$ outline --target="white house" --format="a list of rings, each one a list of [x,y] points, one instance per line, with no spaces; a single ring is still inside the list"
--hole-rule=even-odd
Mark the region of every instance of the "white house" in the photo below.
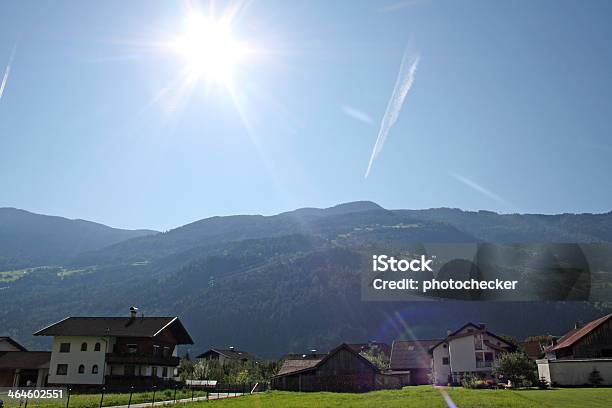
[[[131,308],[129,317],[69,317],[39,331],[34,335],[43,336],[53,336],[48,384],[94,385],[109,384],[136,385],[146,385],[176,379],[179,362],[177,345],[194,343],[178,317],[151,317],[137,316],[137,308]]]
[[[197,356],[196,359],[200,360],[214,360],[218,361],[222,365],[230,361],[237,362],[257,361],[256,357],[250,353],[236,349],[232,346],[226,349],[212,348],[205,352]]]
[[[459,383],[465,374],[471,374],[485,378],[490,377],[493,364],[500,354],[512,350],[513,346],[503,339],[488,331],[484,325],[478,325],[471,323],[467,323],[455,332],[449,333],[447,337],[430,348],[430,353],[432,357],[432,374],[435,384],[444,385],[451,383]]]

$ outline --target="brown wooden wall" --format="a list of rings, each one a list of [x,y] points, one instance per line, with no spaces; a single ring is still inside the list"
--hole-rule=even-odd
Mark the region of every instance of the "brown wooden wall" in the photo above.
[[[611,352],[612,354],[612,319],[609,320],[578,341],[572,348],[572,353],[573,358],[591,358],[612,357]]]
[[[321,391],[344,392],[365,392],[373,390],[377,388],[376,377],[379,371],[366,362],[360,357],[345,349],[340,349],[331,356],[320,366],[315,369],[301,373],[287,375],[273,379],[272,386],[275,389],[293,391]]]

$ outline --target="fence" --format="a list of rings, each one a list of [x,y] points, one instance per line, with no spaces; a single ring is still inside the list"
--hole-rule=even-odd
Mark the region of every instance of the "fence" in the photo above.
[[[9,398],[5,395],[0,395],[0,400],[3,400],[4,408],[97,408],[121,406],[128,408],[143,408],[179,402],[202,401],[236,397],[250,393],[255,390],[260,391],[267,390],[267,384],[225,384],[217,383],[213,386],[188,386],[177,384],[171,387],[163,387],[153,386],[149,387],[131,386],[69,387],[63,390],[61,398],[53,399],[34,399],[25,397],[17,398]]]

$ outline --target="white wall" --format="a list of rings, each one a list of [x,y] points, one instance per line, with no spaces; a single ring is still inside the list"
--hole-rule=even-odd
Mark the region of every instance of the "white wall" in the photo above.
[[[560,386],[576,386],[589,384],[589,376],[594,369],[598,370],[603,380],[602,385],[612,385],[612,359],[592,359],[570,360],[537,360],[538,370],[538,376],[543,377],[551,384],[556,384]]]
[[[105,338],[88,336],[56,336],[53,342],[49,373],[49,383],[54,384],[104,384],[105,360],[105,353],[107,350],[107,342],[109,342],[109,338]],[[58,364],[68,364],[68,371],[67,375],[56,375]],[[71,343],[70,352],[66,353],[60,353],[60,343]],[[78,374],[78,367],[82,364],[86,367],[83,374]],[[87,342],[87,351],[81,351],[81,343]],[[98,365],[98,374],[92,374],[92,366]],[[94,351],[95,343],[100,343],[100,351]]]
[[[450,372],[450,365],[443,365],[443,357],[449,357],[448,348],[443,346],[445,345],[440,343],[433,351],[433,370],[434,380],[436,384],[441,385],[447,385]]]
[[[475,359],[474,336],[467,336],[450,340],[449,345],[449,349],[451,370],[454,372],[470,372],[477,371]]]

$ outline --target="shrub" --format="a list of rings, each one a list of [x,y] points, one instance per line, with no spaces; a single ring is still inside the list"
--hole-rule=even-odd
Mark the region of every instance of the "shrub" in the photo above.
[[[510,353],[504,353],[496,360],[493,369],[493,373],[498,376],[510,380],[513,387],[528,387],[537,381],[536,372],[536,365],[527,355],[521,352],[514,352]]]
[[[588,379],[590,384],[595,387],[599,386],[603,382],[603,378],[602,378],[600,373],[595,367],[592,372],[590,374]]]

